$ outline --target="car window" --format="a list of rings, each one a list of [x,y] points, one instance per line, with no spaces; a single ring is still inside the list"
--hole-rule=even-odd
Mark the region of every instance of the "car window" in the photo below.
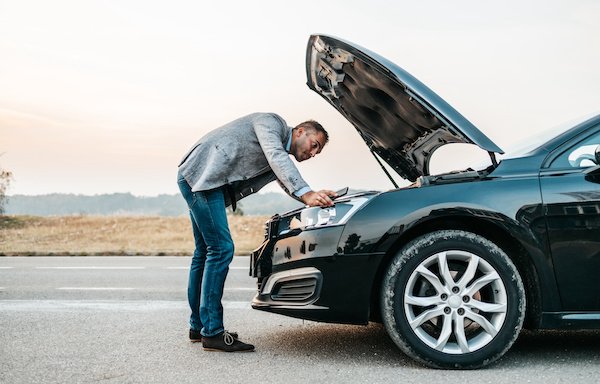
[[[595,158],[595,153],[596,149],[600,144],[600,131],[570,147],[550,163],[550,168],[556,169],[559,168],[585,168],[597,165]]]
[[[554,126],[540,132],[537,132],[529,137],[522,139],[518,143],[511,147],[507,148],[506,155],[500,157],[505,158],[516,158],[525,155],[542,146],[559,134],[564,132],[598,115],[598,113],[590,114],[564,122],[556,126]]]

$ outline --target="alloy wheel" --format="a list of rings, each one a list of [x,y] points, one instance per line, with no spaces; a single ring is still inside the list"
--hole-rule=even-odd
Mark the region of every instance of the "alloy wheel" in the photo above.
[[[404,293],[404,311],[411,328],[422,342],[439,351],[451,354],[459,354],[472,352],[481,348],[490,342],[496,335],[504,323],[507,309],[507,298],[505,286],[496,270],[485,260],[472,253],[458,250],[449,250],[432,255],[421,263],[410,276]]]

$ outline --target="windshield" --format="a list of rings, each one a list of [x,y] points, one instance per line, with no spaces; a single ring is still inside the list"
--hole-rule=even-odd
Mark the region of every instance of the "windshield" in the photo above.
[[[585,116],[570,120],[542,131],[534,134],[522,140],[512,146],[506,151],[506,155],[501,156],[501,158],[514,158],[521,157],[543,146],[544,144],[560,134],[577,125],[599,114],[598,113],[594,113]]]

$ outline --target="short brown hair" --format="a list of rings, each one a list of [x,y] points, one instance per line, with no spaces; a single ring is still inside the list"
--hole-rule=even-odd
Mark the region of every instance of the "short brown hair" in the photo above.
[[[302,127],[307,130],[309,130],[315,132],[320,132],[324,135],[325,141],[324,146],[329,140],[329,136],[327,132],[323,127],[321,124],[314,120],[308,120],[306,121],[301,123],[297,125],[294,129],[296,129]]]

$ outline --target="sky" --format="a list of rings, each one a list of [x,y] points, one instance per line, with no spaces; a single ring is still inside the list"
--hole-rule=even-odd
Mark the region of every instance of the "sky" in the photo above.
[[[531,136],[569,120],[600,111],[600,3],[594,0],[534,1],[429,0],[419,1],[277,1],[117,0],[0,0],[0,166],[15,175],[8,193],[32,195],[51,193],[97,194],[127,192],[142,196],[177,193],[176,174],[180,158],[201,135],[242,115],[258,111],[279,113],[291,127],[310,118],[320,121],[330,133],[330,142],[318,157],[297,166],[313,189],[338,189],[345,187],[386,190],[393,187],[353,127],[329,104],[306,86],[305,53],[307,40],[314,32],[333,35],[366,47],[391,60],[426,84],[506,151]],[[435,152],[431,166],[432,173],[461,169],[486,160],[488,156],[476,147],[452,143]],[[262,191],[279,191],[274,183]]]

